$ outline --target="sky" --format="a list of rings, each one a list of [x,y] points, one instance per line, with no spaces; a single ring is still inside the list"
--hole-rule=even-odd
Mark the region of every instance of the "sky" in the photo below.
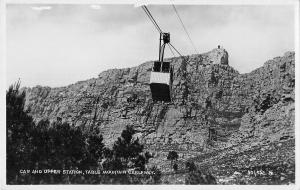
[[[9,4],[6,10],[6,27],[7,75],[6,79],[7,87],[20,79],[22,86],[32,87],[38,85],[54,87],[66,86],[75,82],[97,77],[99,73],[108,69],[134,67],[146,61],[158,59],[158,43],[159,35],[155,28],[141,8],[133,5],[67,5]],[[197,49],[202,54],[215,48],[219,45],[223,46],[229,53],[229,64],[241,73],[247,73],[263,65],[264,62],[277,56],[281,56],[287,51],[294,51],[295,43],[295,28],[294,7],[289,5],[175,5]],[[171,5],[149,5],[148,8],[163,31],[171,33],[171,43],[184,55],[194,54],[195,52]],[[166,48],[165,57],[173,55]]]

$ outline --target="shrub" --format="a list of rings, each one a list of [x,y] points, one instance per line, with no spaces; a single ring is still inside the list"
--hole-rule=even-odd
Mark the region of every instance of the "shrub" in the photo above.
[[[178,155],[177,152],[173,151],[170,151],[168,154],[167,159],[170,160],[171,160],[171,170],[173,166],[174,169],[173,162],[173,161],[178,159]]]
[[[195,171],[196,169],[196,164],[195,166],[194,162],[188,161],[187,163],[186,161],[185,167],[187,170],[191,172],[191,171]]]
[[[210,174],[205,174],[203,173],[199,170],[193,170],[195,171],[191,171],[186,177],[185,180],[185,184],[195,185],[198,184],[216,184],[216,179]]]
[[[174,171],[177,171],[178,169],[178,164],[176,162],[173,166]]]

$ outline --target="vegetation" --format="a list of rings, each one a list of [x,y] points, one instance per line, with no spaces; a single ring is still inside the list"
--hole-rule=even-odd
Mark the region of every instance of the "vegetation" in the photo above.
[[[216,184],[216,179],[210,174],[205,174],[198,169],[199,170],[196,170],[189,172],[185,179],[185,184],[191,185],[202,184],[207,184],[205,185],[212,184]]]
[[[189,173],[187,175],[185,179],[185,184],[195,185],[196,184],[216,184],[216,180],[211,174],[202,172],[199,168],[196,167],[195,163],[191,161],[187,161],[185,165],[186,169]]]
[[[171,170],[172,168],[176,171],[178,168],[178,166],[176,163],[177,166],[175,166],[173,165],[173,161],[178,159],[179,156],[178,155],[176,151],[170,151],[168,154],[167,159],[170,160],[171,160]],[[176,170],[175,169],[176,167]]]
[[[173,166],[173,170],[176,172],[178,169],[178,164],[176,162]]]
[[[191,172],[196,170],[196,164],[195,166],[194,162],[189,161],[187,162],[186,162],[185,166],[188,171]]]
[[[127,126],[118,139],[114,144],[112,149],[106,149],[105,156],[105,160],[102,166],[107,170],[127,170],[139,172],[140,171],[146,171],[146,165],[151,157],[150,153],[147,152],[143,153],[143,145],[139,144],[139,139],[134,139],[133,136],[136,133],[132,126]],[[128,175],[126,174],[122,175],[106,176],[105,183],[121,184],[125,184],[129,183],[132,184],[147,183],[145,184],[154,183],[160,183],[160,177],[161,173],[157,169],[155,166],[148,171],[153,171],[155,174],[151,176],[145,175]]]
[[[7,104],[6,108],[7,116],[7,126],[6,130],[7,140],[7,184],[69,184],[67,183],[88,184],[110,183],[119,184],[136,184],[141,183],[152,184],[160,183],[161,172],[154,167],[147,170],[146,165],[151,156],[148,152],[144,153],[144,147],[140,144],[138,139],[132,138],[135,133],[133,127],[127,126],[115,143],[112,149],[105,147],[103,143],[103,139],[99,131],[95,131],[88,133],[82,132],[81,128],[76,128],[66,123],[57,122],[51,123],[47,120],[40,121],[38,124],[35,124],[32,117],[28,115],[29,110],[24,112],[25,92],[19,92],[20,82],[9,88],[6,94],[6,98]],[[152,171],[151,175],[136,175],[127,172],[122,175],[84,175],[86,170],[91,171],[121,171]],[[68,170],[77,171],[80,173],[63,173],[63,170]],[[58,173],[51,173],[50,170],[61,171]]]

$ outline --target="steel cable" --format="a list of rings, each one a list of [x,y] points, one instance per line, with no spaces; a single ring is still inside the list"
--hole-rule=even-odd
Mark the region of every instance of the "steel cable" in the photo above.
[[[172,4],[173,9],[175,12],[184,30],[187,35],[189,40],[193,47],[197,55],[198,54],[199,54],[196,47],[191,38],[190,35],[187,30],[178,12],[174,4]]]

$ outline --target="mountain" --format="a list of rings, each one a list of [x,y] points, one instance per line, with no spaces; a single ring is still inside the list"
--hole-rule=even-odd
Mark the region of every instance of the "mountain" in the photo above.
[[[249,162],[249,158],[243,158],[244,155],[254,156],[256,161],[248,163],[248,170],[258,165],[265,165],[269,161],[273,159],[275,163],[287,162],[289,174],[283,178],[279,177],[282,183],[289,183],[294,173],[294,118],[295,108],[294,104],[295,96],[295,52],[287,52],[281,57],[276,57],[265,62],[263,66],[249,73],[241,74],[229,65],[227,51],[221,47],[206,53],[168,59],[174,67],[172,94],[172,102],[152,102],[149,84],[150,73],[153,63],[152,61],[144,63],[136,67],[121,69],[113,69],[100,73],[98,77],[64,87],[54,88],[38,86],[31,88],[26,88],[26,107],[37,122],[43,119],[48,119],[52,121],[67,122],[76,127],[82,127],[86,132],[98,128],[102,133],[106,144],[111,145],[127,125],[133,125],[138,132],[136,136],[144,143],[147,149],[156,153],[152,163],[160,165],[163,170],[168,170],[164,163],[168,152],[173,149],[179,153],[179,160],[193,159],[201,168],[206,158],[212,173],[219,176],[229,176],[228,171],[235,172],[245,169],[245,164],[239,161]],[[218,179],[220,183],[230,183],[226,177]],[[222,173],[222,164],[227,164],[226,174]],[[273,155],[272,150],[276,147],[277,155]],[[234,163],[241,168],[231,167]],[[223,163],[215,164],[223,159]],[[229,163],[227,157],[232,159]]]

